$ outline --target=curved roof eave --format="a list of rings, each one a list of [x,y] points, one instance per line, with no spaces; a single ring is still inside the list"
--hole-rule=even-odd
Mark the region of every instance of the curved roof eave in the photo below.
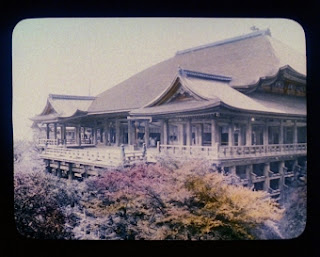
[[[168,110],[164,110],[154,111],[154,109],[158,108],[158,106],[154,107],[148,107],[146,108],[152,109],[149,113],[148,110],[143,108],[134,110],[132,112],[128,113],[133,116],[148,115],[156,115],[175,114],[187,113],[191,112],[205,110],[209,108],[211,108],[218,107],[220,104],[220,100],[217,99],[217,100],[209,102],[210,101],[205,101],[202,106],[197,106],[185,109],[186,110],[176,110],[173,108]],[[143,110],[145,111],[140,111],[139,113],[139,110]]]
[[[296,114],[283,112],[277,111],[279,112],[266,111],[256,110],[252,109],[252,110],[236,107],[226,104],[222,102],[221,101],[221,106],[225,107],[231,110],[239,110],[251,113],[255,113],[265,115],[270,115],[290,117],[297,117],[306,118],[307,115],[305,114]]]
[[[261,77],[254,82],[245,86],[241,85],[233,85],[232,87],[239,90],[243,89],[247,89],[248,90],[247,93],[251,93],[252,92],[260,85],[266,82],[270,82],[268,84],[273,82],[279,77],[280,73],[285,72],[289,72],[293,74],[290,74],[298,79],[301,84],[301,80],[306,80],[306,75],[303,74],[298,72],[295,70],[289,65],[285,65],[285,66],[280,67],[274,74],[266,76]],[[306,83],[306,81],[303,82]]]

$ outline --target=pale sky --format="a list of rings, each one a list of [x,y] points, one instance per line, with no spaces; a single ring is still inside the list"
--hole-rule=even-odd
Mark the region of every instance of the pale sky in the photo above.
[[[166,59],[173,57],[177,51],[253,32],[249,28],[255,26],[261,29],[270,29],[272,36],[300,52],[305,54],[305,36],[302,27],[294,21],[285,19],[241,19],[187,18],[63,18],[42,18],[21,20],[16,26],[12,34],[13,94],[13,129],[14,139],[31,139],[32,133],[30,127],[32,123],[29,118],[42,112],[49,94],[96,95],[119,83],[140,71]]]

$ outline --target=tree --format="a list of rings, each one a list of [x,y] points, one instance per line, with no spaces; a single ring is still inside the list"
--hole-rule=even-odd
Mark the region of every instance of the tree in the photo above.
[[[100,238],[113,239],[146,239],[150,240],[175,239],[190,239],[194,240],[205,239],[252,239],[256,237],[251,230],[258,227],[268,220],[279,220],[283,212],[275,201],[262,191],[254,192],[247,188],[228,184],[226,177],[221,174],[212,171],[209,166],[200,161],[181,165],[177,164],[175,169],[167,169],[168,166],[172,167],[176,165],[140,165],[120,171],[109,171],[103,177],[87,179],[88,199],[82,203],[90,216],[95,217],[95,235],[99,234]]]
[[[14,206],[16,226],[19,233],[27,237],[42,239],[61,239],[72,238],[72,234],[66,226],[66,223],[75,218],[73,215],[65,216],[65,208],[76,205],[80,199],[82,190],[80,182],[74,181],[71,182],[66,180],[60,179],[50,174],[46,174],[43,169],[30,166],[23,168],[20,162],[19,166],[15,166],[14,179]]]

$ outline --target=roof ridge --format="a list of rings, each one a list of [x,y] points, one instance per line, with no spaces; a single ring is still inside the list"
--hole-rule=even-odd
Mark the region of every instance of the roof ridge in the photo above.
[[[222,40],[207,44],[194,47],[179,51],[176,52],[176,55],[179,55],[195,51],[205,49],[205,48],[217,46],[235,42],[238,41],[254,37],[260,36],[267,35],[271,36],[271,33],[269,28],[264,30],[260,30],[247,34],[238,36]]]
[[[65,99],[74,100],[93,100],[97,98],[94,96],[83,96],[71,95],[55,94],[49,94],[49,98],[52,99],[63,99],[67,100]]]
[[[214,80],[230,82],[232,79],[232,77],[220,75],[209,73],[205,73],[197,71],[192,70],[182,69],[180,66],[178,72],[181,76],[192,77],[201,79]]]

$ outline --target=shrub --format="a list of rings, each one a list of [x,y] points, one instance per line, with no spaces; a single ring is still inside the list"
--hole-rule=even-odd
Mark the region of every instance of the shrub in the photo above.
[[[28,237],[42,239],[57,239],[72,238],[72,233],[64,226],[70,217],[66,217],[64,209],[68,206],[76,206],[81,198],[81,194],[84,190],[79,182],[60,179],[50,174],[45,174],[43,165],[37,166],[38,163],[33,166],[27,166],[23,162],[15,164],[14,179],[14,207],[16,226],[21,235]]]
[[[196,163],[186,163],[175,170],[166,168],[167,166],[161,164],[151,165],[140,165],[121,171],[110,171],[100,178],[92,178],[86,181],[89,189],[88,193],[92,198],[82,204],[91,216],[102,222],[96,226],[94,234],[98,234],[104,238],[123,239],[146,239],[151,240],[174,239],[191,240],[208,239],[255,239],[252,229],[258,227],[268,220],[279,220],[282,215],[282,211],[274,200],[270,199],[265,192],[254,192],[247,188],[228,184],[226,177],[219,173],[211,172],[208,165],[200,162]]]

